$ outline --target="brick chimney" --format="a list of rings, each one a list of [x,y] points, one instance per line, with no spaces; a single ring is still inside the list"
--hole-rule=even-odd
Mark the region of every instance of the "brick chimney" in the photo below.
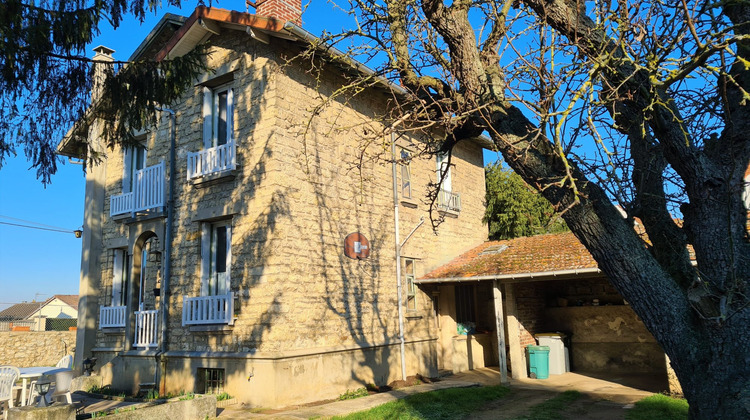
[[[301,15],[302,13],[301,0],[259,0],[255,3],[256,7],[256,13],[258,16],[271,17],[284,21],[290,21],[298,25],[301,25]]]

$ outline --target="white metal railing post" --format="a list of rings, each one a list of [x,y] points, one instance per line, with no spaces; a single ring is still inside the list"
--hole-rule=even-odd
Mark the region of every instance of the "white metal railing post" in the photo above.
[[[212,147],[201,151],[188,153],[188,158],[187,179],[189,180],[214,173],[236,169],[236,143],[232,140],[223,145]]]
[[[100,317],[99,328],[110,328],[125,327],[126,319],[126,306],[100,306]]]
[[[111,196],[110,203],[110,215],[113,216],[121,214],[130,213],[133,217],[139,211],[162,207],[165,205],[165,185],[166,181],[165,172],[165,163],[162,159],[159,164],[136,171],[133,178],[132,192],[125,193]]]
[[[134,341],[133,346],[139,348],[156,347],[158,343],[157,337],[158,325],[158,310],[148,310],[144,311],[135,311],[135,322]]]
[[[182,325],[221,324],[233,325],[234,307],[234,294],[231,292],[224,295],[192,297],[183,296],[183,302]]]
[[[438,207],[442,209],[458,212],[460,212],[461,209],[460,194],[449,191],[444,190],[440,190],[438,194]]]

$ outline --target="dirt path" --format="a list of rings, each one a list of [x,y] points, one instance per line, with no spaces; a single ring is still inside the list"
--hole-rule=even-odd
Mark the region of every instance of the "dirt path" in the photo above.
[[[530,413],[531,408],[555,397],[560,393],[551,391],[524,389],[516,388],[506,397],[491,403],[471,414],[470,419],[489,420],[508,420],[522,418]],[[564,419],[609,420],[624,420],[626,411],[621,404],[584,395],[561,410]]]

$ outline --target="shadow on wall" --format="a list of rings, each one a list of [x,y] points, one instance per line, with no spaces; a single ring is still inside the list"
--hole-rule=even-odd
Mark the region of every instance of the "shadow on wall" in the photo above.
[[[304,246],[310,265],[302,276],[317,293],[311,293],[304,303],[311,308],[303,329],[308,335],[299,341],[300,347],[330,347],[359,348],[356,363],[345,357],[340,358],[339,372],[329,372],[333,382],[383,385],[401,378],[399,349],[392,192],[390,162],[384,162],[382,149],[369,155],[366,148],[379,149],[383,139],[372,133],[382,133],[383,128],[372,113],[385,111],[372,108],[385,102],[364,95],[331,97],[336,87],[345,83],[338,75],[318,74],[314,83],[310,82],[311,75],[289,66],[289,76],[301,85],[314,86],[321,102],[309,104],[309,119],[301,123],[297,134],[302,142],[296,154],[294,165],[304,176],[303,184],[293,194],[297,201],[291,223],[304,239]],[[346,257],[343,252],[344,237],[353,232],[363,233],[370,241],[371,251],[368,259],[356,260]],[[435,348],[420,353],[417,366],[436,366]],[[350,378],[339,377],[348,373]]]
[[[259,124],[267,105],[263,95],[272,71],[269,66],[257,67],[251,65],[237,82],[237,87],[249,80],[253,83],[235,91],[235,129],[238,145],[236,178],[225,180],[205,188],[197,188],[189,182],[175,182],[175,219],[172,226],[174,237],[169,307],[168,350],[200,353],[219,352],[237,352],[254,353],[264,345],[264,339],[279,314],[280,292],[268,287],[268,276],[278,271],[278,262],[272,261],[276,234],[281,219],[289,215],[286,189],[269,180],[269,162],[275,158],[270,143],[275,131]],[[181,322],[183,296],[201,296],[201,238],[203,225],[218,221],[230,222],[232,228],[230,278],[230,290],[238,297],[235,312],[237,319],[231,334],[202,334],[191,332]],[[184,115],[200,115],[201,97],[197,93],[181,103],[172,105],[174,109],[188,109],[178,113],[176,180],[187,179],[185,153],[200,147],[193,121],[179,120]],[[112,387],[117,387],[117,377],[124,378],[135,386],[139,383],[155,381],[153,375],[158,358],[150,357],[137,363],[125,357],[117,356],[105,374],[114,378]],[[195,378],[199,368],[210,367],[211,363],[185,358],[170,361],[167,367],[167,393],[196,389]],[[247,377],[246,366],[240,363],[229,363],[220,367],[226,368],[227,382]],[[213,218],[199,220],[195,217],[202,210],[223,207],[223,211]],[[113,365],[119,366],[116,372],[111,369]],[[88,322],[96,322],[91,316]]]

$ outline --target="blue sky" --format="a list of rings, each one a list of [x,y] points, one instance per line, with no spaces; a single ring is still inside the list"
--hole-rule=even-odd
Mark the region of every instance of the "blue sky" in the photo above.
[[[0,224],[0,308],[7,306],[2,304],[46,298],[54,294],[78,294],[81,250],[82,242],[72,234],[25,228]],[[50,185],[45,188],[40,182],[23,155],[19,153],[16,158],[8,159],[0,172],[0,217],[0,222],[20,223],[9,218],[20,219],[71,230],[81,227],[83,220],[83,211],[85,180],[81,166],[66,162],[60,166]],[[115,50],[114,56],[118,59],[127,59],[138,45],[166,12],[188,16],[196,5],[197,1],[185,1],[181,10],[176,8],[161,9],[155,14],[149,14],[142,25],[133,18],[126,19],[116,31],[106,27],[102,28],[102,32],[87,49],[87,55],[93,56],[92,49],[101,44]],[[316,0],[309,5],[303,17],[303,27],[317,36],[325,29],[332,33],[341,30],[348,17],[326,1]],[[244,1],[213,2],[216,7],[239,10],[244,10]],[[486,151],[485,161],[497,160],[497,153]]]

